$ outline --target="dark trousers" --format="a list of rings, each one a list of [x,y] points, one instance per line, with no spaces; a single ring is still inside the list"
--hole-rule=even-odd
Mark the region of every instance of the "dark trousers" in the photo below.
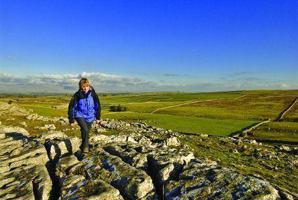
[[[88,122],[83,118],[76,118],[76,120],[81,129],[81,133],[82,143],[80,148],[82,149],[80,150],[83,150],[87,148],[88,150],[89,144],[89,132],[91,128],[92,122]]]

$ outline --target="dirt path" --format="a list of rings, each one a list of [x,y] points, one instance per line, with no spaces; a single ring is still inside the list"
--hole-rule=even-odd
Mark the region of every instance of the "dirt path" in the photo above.
[[[155,114],[153,113],[157,112],[161,110],[164,110],[169,108],[178,107],[180,106],[194,104],[194,103],[207,102],[221,100],[227,100],[225,99],[210,99],[208,100],[199,100],[195,101],[187,102],[180,104],[170,106],[159,108],[151,112],[150,114]],[[232,100],[237,100],[246,96],[248,95],[243,95],[238,97],[237,97]]]

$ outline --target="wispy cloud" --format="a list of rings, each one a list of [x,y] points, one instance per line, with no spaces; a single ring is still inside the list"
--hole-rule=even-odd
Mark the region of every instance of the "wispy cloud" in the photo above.
[[[0,71],[0,93],[26,93],[33,92],[37,93],[41,92],[48,93],[74,93],[78,88],[78,83],[81,77],[85,77],[89,79],[91,83],[98,92],[138,92],[161,91],[183,91],[188,92],[211,91],[238,90],[249,89],[293,89],[298,88],[297,84],[290,83],[286,81],[271,81],[252,76],[244,73],[240,75],[242,77],[236,79],[229,77],[218,81],[208,82],[199,82],[187,83],[189,84],[167,82],[166,80],[160,81],[149,81],[142,78],[95,72],[83,72],[79,74],[47,74],[33,75],[21,77],[5,73]]]
[[[84,72],[80,74],[48,74],[36,75],[32,76],[20,77],[0,72],[0,92],[4,93],[9,92],[9,93],[18,92],[16,93],[23,92],[72,92],[78,89],[78,83],[81,77],[85,77],[89,79],[92,85],[100,91],[105,92],[121,92],[144,91],[149,91],[153,88],[157,89],[159,86],[159,84],[151,81],[147,81],[139,78],[133,77],[122,76],[118,75],[94,72]]]

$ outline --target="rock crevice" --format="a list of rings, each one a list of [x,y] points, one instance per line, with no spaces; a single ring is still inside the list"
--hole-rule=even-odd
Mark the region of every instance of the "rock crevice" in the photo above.
[[[63,132],[55,131],[50,131],[37,138],[33,138],[25,131],[16,127],[7,127],[0,125],[0,199],[82,199],[123,200],[192,199],[293,199],[297,198],[287,192],[282,192],[271,185],[268,181],[248,175],[241,174],[234,170],[223,167],[214,161],[195,157],[193,153],[189,147],[181,144],[175,134],[169,130],[161,137],[156,134],[141,134],[147,130],[162,132],[156,128],[146,126],[142,124],[126,124],[122,122],[104,121],[102,129],[117,129],[121,127],[134,127],[133,131],[111,136],[103,135],[94,135],[89,139],[93,150],[83,155],[79,152],[80,139],[76,137],[68,137]]]

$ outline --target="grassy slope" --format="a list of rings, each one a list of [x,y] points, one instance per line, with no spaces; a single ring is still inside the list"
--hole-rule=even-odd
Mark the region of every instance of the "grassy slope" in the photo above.
[[[155,93],[140,95],[122,96],[103,98],[103,100],[107,100],[107,104],[103,116],[125,120],[143,120],[150,124],[161,127],[183,132],[195,132],[219,135],[226,135],[239,130],[252,124],[269,118],[274,119],[287,107],[298,94],[298,91],[246,91],[226,93],[200,93],[196,94],[178,93],[170,94],[172,93]],[[285,129],[281,128],[279,133],[275,132],[268,132],[262,133],[258,130],[255,135],[257,140],[265,138],[269,139],[287,141],[297,141],[297,137],[286,130],[286,126]],[[127,106],[129,112],[123,113],[113,113],[107,112],[108,106],[119,104]],[[147,114],[159,108],[164,108],[169,106],[173,106],[193,101],[203,101],[201,102],[162,109],[156,112],[152,115]]]
[[[254,132],[255,138],[259,139],[260,140],[279,141],[298,142],[298,123],[296,122],[271,122],[263,125]]]
[[[286,116],[284,120],[287,121],[298,122],[298,103],[296,103],[292,109]]]
[[[243,120],[216,119],[212,119],[193,117],[177,116],[173,115],[159,114],[158,115],[154,114],[141,113],[127,112],[121,113],[110,113],[104,114],[104,117],[125,120],[133,121],[138,120],[146,121],[147,123],[158,127],[175,130],[175,131],[191,133],[206,133],[216,135],[228,135],[233,132],[240,130],[244,127],[248,126],[256,122],[255,121]]]
[[[216,119],[211,119],[194,116],[192,114],[184,115],[189,112],[188,109],[185,113],[158,114],[149,114],[154,110],[170,106],[174,106],[195,101],[201,101],[219,99],[232,99],[243,96],[243,92],[223,92],[219,93],[154,93],[139,95],[107,97],[102,98],[102,101],[108,102],[106,109],[110,105],[115,105],[120,104],[126,106],[130,112],[117,113],[103,112],[103,117],[114,118],[124,120],[143,120],[152,125],[181,132],[198,133],[205,133],[217,135],[227,135],[253,123],[256,121],[251,120],[242,120],[244,121],[229,119],[224,119],[220,118]],[[169,109],[175,109],[177,107]]]
[[[257,148],[259,152],[264,155],[268,155],[268,147],[258,146],[253,147],[243,151],[239,150],[240,148],[246,145],[237,145],[232,143],[228,143],[223,140],[216,138],[208,138],[208,139],[192,136],[181,138],[183,142],[191,147],[195,153],[196,157],[200,157],[203,159],[209,158],[211,160],[216,160],[223,166],[235,169],[241,173],[255,176],[259,176],[263,177],[269,181],[273,184],[277,186],[282,187],[294,192],[298,193],[298,189],[297,185],[298,179],[297,175],[298,173],[298,168],[296,167],[290,168],[289,162],[284,161],[288,159],[281,158],[281,160],[268,157],[269,156],[259,157],[253,156],[254,154],[253,150]],[[236,148],[238,151],[235,153]],[[293,157],[295,155],[289,155]],[[273,151],[272,149],[269,151]]]
[[[233,132],[238,131],[257,122],[270,118],[275,119],[282,110],[286,108],[293,99],[298,96],[298,91],[293,90],[291,91],[248,91],[226,92],[204,93],[144,93],[132,94],[100,95],[102,106],[102,118],[112,118],[124,120],[142,120],[152,125],[181,132],[198,133],[203,133],[217,135],[228,135]],[[67,116],[67,106],[71,96],[69,95],[59,95],[61,96],[17,97],[1,98],[0,101],[6,101],[13,99],[17,104],[22,106],[27,109],[31,109],[38,114],[48,116]],[[265,126],[261,126],[255,133],[256,139],[268,139],[290,141],[297,141],[297,134],[290,132],[285,124],[281,124],[282,126],[278,130],[272,131]],[[128,112],[116,113],[109,112],[109,106],[120,104],[128,107]],[[292,111],[288,113],[285,120],[293,121],[297,116],[298,105],[296,105]],[[198,101],[200,102],[177,106],[178,105],[193,102]],[[149,114],[157,109],[161,109],[153,114]],[[175,107],[165,108],[169,106]]]
[[[103,118],[109,118],[122,119],[132,121],[139,120],[143,120],[152,125],[164,128],[185,132],[195,132],[219,135],[225,135],[250,125],[258,120],[269,117],[276,117],[286,104],[298,95],[298,91],[244,91],[246,92],[220,93],[208,93],[192,94],[176,93],[172,94],[166,93],[154,93],[119,95],[113,95],[101,96],[101,100],[103,109]],[[209,137],[208,139],[194,136],[181,136],[183,143],[190,145],[198,157],[207,158],[218,161],[223,166],[234,168],[244,174],[259,175],[276,185],[281,186],[290,190],[298,193],[297,182],[298,168],[289,169],[286,162],[275,159],[265,159],[252,156],[253,152],[239,150],[239,146],[224,142],[221,139]],[[11,99],[15,100],[18,99],[15,103],[24,107],[29,108],[42,115],[51,116],[67,116],[67,106],[70,96],[52,96],[54,97],[22,98],[17,98],[13,97],[5,98],[1,98],[0,101],[5,102]],[[290,141],[294,141],[298,142],[296,131],[298,131],[298,122],[288,122],[287,120],[297,115],[297,106],[294,110],[288,114],[284,122],[274,122],[261,126],[255,133],[255,137],[259,139],[267,139]],[[222,100],[211,102],[204,102],[197,105],[183,106],[186,110],[182,113],[179,107],[175,107],[168,110],[163,110],[154,114],[149,114],[155,109],[162,107],[184,103],[186,101],[190,101],[201,99],[207,100],[217,98]],[[112,113],[108,111],[109,105],[125,105],[129,108],[129,112],[117,113]],[[35,121],[31,121],[26,129],[33,134],[40,134],[41,130],[35,130],[34,126],[43,126],[46,122]],[[0,116],[0,121],[7,125],[16,125],[15,122],[25,121],[24,117],[14,117],[16,120],[7,120],[7,116]],[[67,135],[75,135],[79,136],[79,129],[66,131]],[[267,155],[266,148],[259,146],[255,146],[263,155]],[[233,99],[246,94],[249,96],[238,99]],[[57,130],[60,130],[60,125],[56,123]],[[233,153],[238,148],[239,153]]]
[[[159,113],[173,114],[184,115],[189,115],[193,116],[210,118],[225,119],[232,119],[255,120],[262,120],[270,118],[272,119],[276,118],[281,111],[288,105],[292,102],[292,98],[274,97],[263,98],[257,95],[248,95],[244,97],[239,99],[228,99],[212,101],[207,101],[183,106],[160,111]]]

